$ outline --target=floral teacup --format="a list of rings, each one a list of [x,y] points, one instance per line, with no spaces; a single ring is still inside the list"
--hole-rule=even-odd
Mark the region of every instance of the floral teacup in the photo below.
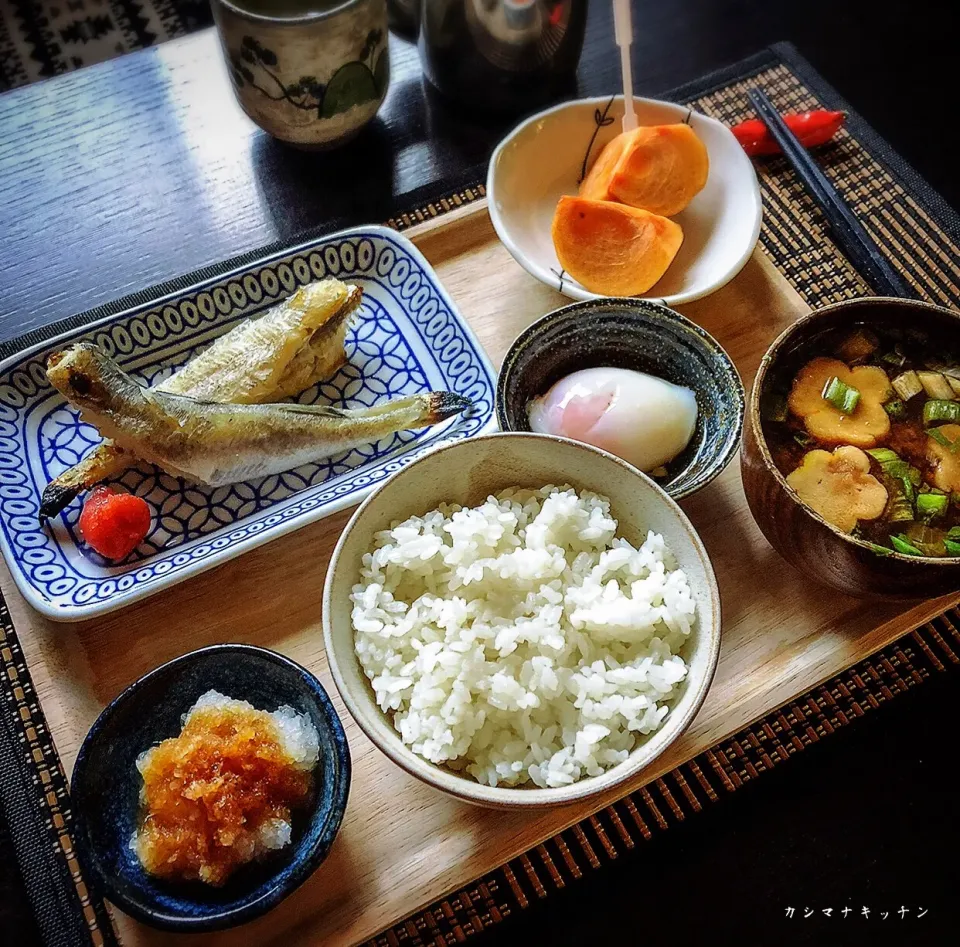
[[[350,139],[376,115],[389,83],[386,0],[279,0],[213,0],[212,5],[221,43],[239,103],[252,120],[274,137],[301,147],[330,149]]]

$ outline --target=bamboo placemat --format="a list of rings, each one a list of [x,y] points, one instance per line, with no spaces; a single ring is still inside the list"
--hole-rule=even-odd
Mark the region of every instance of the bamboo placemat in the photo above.
[[[960,669],[960,611],[952,609],[865,660],[641,789],[498,869],[367,942],[364,947],[449,947],[485,931],[535,902],[554,896],[592,871],[613,871],[616,860],[671,828],[700,813],[816,743],[920,685],[948,673],[957,674]]]
[[[885,701],[960,663],[960,613],[951,610],[848,671],[654,782],[371,940],[370,945],[446,945],[460,942],[617,857],[738,788]],[[114,943],[102,903],[90,897],[69,843],[69,796],[65,779],[5,605],[0,600],[0,646],[3,723],[0,727],[0,794],[28,888],[43,931],[50,943]],[[851,111],[847,129],[819,155],[828,172],[874,236],[925,299],[955,305],[960,299],[960,222],[952,210]],[[768,159],[759,166],[765,209],[761,246],[811,307],[870,291],[821,228],[815,209],[782,159]],[[764,85],[781,111],[819,107],[848,108],[790,47],[778,46],[670,96],[731,123],[749,114],[744,91],[749,83]],[[400,230],[484,196],[481,184],[391,221]]]
[[[485,930],[533,902],[555,894],[590,871],[602,869],[638,845],[695,814],[907,690],[960,666],[960,611],[952,609],[871,657],[643,788],[369,941],[368,947],[451,945]],[[852,111],[845,129],[817,155],[827,174],[881,247],[926,300],[955,308],[960,302],[960,244],[956,216]],[[814,203],[783,158],[770,158],[757,163],[764,206],[761,246],[811,308],[870,293],[870,288],[830,239]],[[745,94],[750,85],[762,85],[781,112],[825,108],[851,109],[788,46],[774,49],[780,63],[743,67],[733,82],[728,72],[719,74],[703,93],[682,89],[674,97],[731,125],[753,114]],[[402,229],[449,208],[442,204],[391,222]]]

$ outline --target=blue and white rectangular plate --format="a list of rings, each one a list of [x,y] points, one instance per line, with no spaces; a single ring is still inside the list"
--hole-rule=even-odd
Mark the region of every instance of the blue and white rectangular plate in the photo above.
[[[427,262],[410,241],[390,229],[370,226],[346,231],[262,259],[183,290],[73,330],[0,364],[0,547],[18,586],[31,605],[54,620],[77,621],[125,606],[316,520],[356,504],[386,478],[436,445],[493,429],[494,375],[490,362]],[[363,287],[363,304],[347,336],[347,362],[335,377],[301,394],[298,401],[357,408],[418,391],[451,390],[472,400],[473,411],[426,430],[399,432],[371,445],[272,477],[215,489],[173,478],[148,465],[130,469],[118,481],[125,489],[144,497],[153,509],[153,524],[145,542],[122,564],[111,564],[78,541],[77,524],[81,506],[79,499],[43,528],[37,518],[43,487],[101,442],[97,430],[83,422],[45,378],[46,355],[76,341],[94,341],[136,378],[154,385],[239,321],[262,312],[303,285],[330,275]]]

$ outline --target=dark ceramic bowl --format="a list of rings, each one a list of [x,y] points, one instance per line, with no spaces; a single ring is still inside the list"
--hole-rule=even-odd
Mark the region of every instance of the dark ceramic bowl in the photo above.
[[[265,913],[303,883],[325,858],[340,827],[347,802],[352,765],[342,724],[322,685],[308,671],[279,654],[246,644],[215,645],[181,656],[140,678],[105,708],[82,743],[70,784],[75,822],[74,841],[83,862],[100,892],[129,914],[147,924],[168,930],[201,931],[232,927]],[[293,813],[293,838],[290,844],[266,860],[239,869],[221,889],[198,883],[174,883],[153,878],[144,871],[129,844],[139,821],[141,778],[134,764],[140,753],[162,740],[180,734],[182,715],[210,688],[270,712],[285,704],[310,717],[321,739],[313,802],[307,812]]]
[[[875,297],[851,300],[823,308],[799,319],[777,338],[763,357],[751,392],[741,451],[741,467],[744,490],[753,516],[768,541],[789,563],[819,583],[857,597],[899,599],[928,598],[960,589],[960,560],[908,556],[897,553],[878,554],[871,546],[843,532],[801,503],[774,463],[761,427],[760,402],[769,385],[774,384],[784,367],[820,354],[816,342],[825,332],[865,322],[873,326],[909,327],[955,335],[960,332],[960,313],[924,303],[900,299]]]
[[[664,305],[634,298],[606,298],[573,304],[547,314],[522,332],[510,347],[499,373],[496,400],[498,422],[502,431],[530,431],[527,406],[531,399],[544,394],[556,381],[577,370],[603,365],[640,370],[695,391],[699,412],[694,436],[685,451],[668,465],[668,477],[655,481],[675,500],[699,491],[728,465],[739,445],[744,410],[744,391],[738,372],[726,352],[708,332]]]

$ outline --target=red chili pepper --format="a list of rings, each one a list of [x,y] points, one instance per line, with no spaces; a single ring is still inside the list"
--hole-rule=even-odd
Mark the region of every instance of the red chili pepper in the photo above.
[[[146,501],[135,495],[115,492],[110,488],[98,487],[90,495],[84,504],[79,521],[79,530],[84,541],[96,551],[108,559],[123,560],[142,542],[150,528],[151,520],[150,509]]]
[[[805,147],[810,148],[823,144],[830,140],[842,125],[846,117],[846,112],[818,110],[808,112],[783,115],[785,122]],[[760,119],[750,119],[733,126],[731,130],[749,156],[780,154],[780,148],[764,124]]]

